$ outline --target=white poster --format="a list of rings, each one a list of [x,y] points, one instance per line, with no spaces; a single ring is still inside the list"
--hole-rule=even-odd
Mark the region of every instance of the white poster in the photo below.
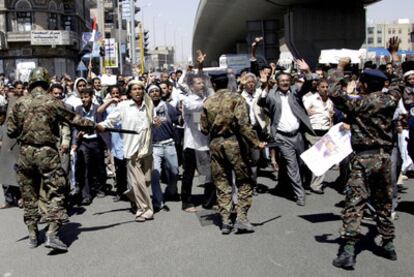
[[[351,131],[341,131],[340,128],[343,123],[339,123],[332,127],[329,132],[322,137],[316,144],[306,151],[300,156],[301,158],[312,172],[317,176],[321,176],[333,166],[341,161],[353,152],[351,144]]]
[[[104,67],[107,68],[117,68],[118,66],[118,51],[117,42],[115,41],[116,40],[111,38],[109,39],[105,39],[105,48]]]
[[[37,61],[28,59],[22,60],[17,59],[16,62],[16,67],[17,77],[16,75],[17,80],[19,80],[23,82],[28,82],[29,80],[29,76],[31,72],[36,66],[36,62]]]

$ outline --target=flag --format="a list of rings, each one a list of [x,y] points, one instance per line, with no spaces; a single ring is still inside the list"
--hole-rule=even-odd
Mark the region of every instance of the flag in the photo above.
[[[100,32],[97,32],[97,27],[96,18],[94,18],[93,21],[93,27],[92,32],[85,32],[82,34],[82,38],[80,55],[81,57],[85,55],[85,54],[92,53],[93,57],[99,57],[99,44],[95,42],[99,41],[99,40],[101,36]]]
[[[92,35],[89,41],[90,42],[95,43],[96,41],[96,34],[97,28],[96,17],[94,17],[93,22],[92,28],[93,32],[92,30]]]

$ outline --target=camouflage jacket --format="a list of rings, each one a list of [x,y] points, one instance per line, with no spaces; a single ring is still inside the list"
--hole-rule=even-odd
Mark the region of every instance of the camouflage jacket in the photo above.
[[[201,132],[206,135],[210,135],[211,140],[218,137],[229,137],[233,135],[241,136],[250,144],[257,147],[260,142],[249,121],[249,112],[247,104],[242,96],[225,89],[216,92],[205,100],[203,107],[203,110],[201,114]]]
[[[343,74],[340,70],[331,76],[330,83],[329,96],[337,108],[347,116],[347,121],[351,126],[351,132],[352,136],[351,141],[354,150],[359,151],[381,148],[381,147],[389,149],[393,146],[393,116],[400,98],[400,93],[393,91],[386,93],[380,91],[368,94],[351,96],[344,90],[341,81],[343,78]]]
[[[16,102],[10,113],[7,123],[7,133],[10,138],[17,138],[20,143],[39,146],[47,145],[55,147],[59,139],[59,122],[66,122],[86,131],[94,130],[95,123],[91,121],[84,119],[65,108],[63,103],[56,99],[41,88],[34,88],[29,95],[19,98]]]

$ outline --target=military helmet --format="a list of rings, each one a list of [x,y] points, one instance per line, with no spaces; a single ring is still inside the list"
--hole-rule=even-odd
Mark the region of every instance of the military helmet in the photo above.
[[[33,89],[36,86],[41,86],[47,89],[49,85],[49,74],[47,70],[45,68],[41,67],[35,67],[31,72],[29,78],[29,90]]]

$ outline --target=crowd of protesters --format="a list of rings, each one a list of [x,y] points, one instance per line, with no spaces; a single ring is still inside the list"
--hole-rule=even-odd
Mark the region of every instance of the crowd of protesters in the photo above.
[[[139,76],[118,76],[114,85],[103,84],[100,77],[86,79],[81,77],[74,80],[69,76],[51,77],[49,92],[73,112],[96,123],[98,132],[88,133],[66,124],[60,124],[58,147],[63,168],[67,177],[67,205],[90,205],[95,197],[113,196],[114,201],[130,201],[136,221],[141,222],[154,219],[154,214],[163,210],[168,211],[167,201],[182,201],[182,211],[193,213],[198,210],[192,195],[193,178],[197,175],[202,176],[204,187],[203,209],[213,209],[217,207],[217,194],[211,164],[209,136],[200,130],[200,118],[205,100],[214,93],[215,89],[208,74],[203,69],[204,53],[197,51],[196,68],[190,65],[186,69],[159,73],[143,73]],[[306,190],[322,195],[326,187],[331,186],[341,193],[347,193],[350,171],[351,156],[345,159],[338,165],[340,174],[335,183],[326,183],[323,176],[316,176],[304,165],[299,156],[323,137],[333,125],[343,122],[343,130],[351,130],[357,122],[330,98],[331,89],[339,84],[333,82],[339,69],[344,75],[339,83],[342,90],[346,92],[349,98],[359,101],[363,95],[360,88],[362,75],[383,78],[383,85],[376,88],[385,94],[398,90],[401,97],[391,122],[394,129],[386,131],[394,138],[390,150],[391,160],[392,206],[390,210],[390,219],[397,219],[398,194],[408,188],[404,184],[408,173],[414,169],[414,165],[407,150],[408,126],[407,122],[414,99],[414,62],[400,63],[397,57],[385,65],[365,64],[362,69],[351,65],[343,58],[337,66],[320,65],[312,71],[304,60],[297,60],[291,69],[282,68],[273,63],[268,65],[258,62],[255,51],[257,45],[262,39],[257,37],[252,46],[251,67],[235,75],[232,70],[227,70],[228,89],[241,95],[247,105],[249,123],[259,139],[275,145],[269,148],[255,148],[240,140],[251,175],[251,184],[255,192],[260,192],[261,186],[256,183],[259,169],[269,166],[279,174],[278,183],[274,193],[284,193],[300,206],[305,206]],[[28,85],[19,81],[11,82],[2,75],[0,93],[0,124],[5,125],[8,100],[14,97],[18,98],[28,94]],[[16,186],[3,184],[5,202],[0,209],[23,205],[20,192]],[[390,40],[390,51],[394,53],[399,44]],[[113,129],[134,131],[137,133],[108,132]],[[114,189],[107,184],[109,178],[113,178]],[[0,135],[6,136],[3,127]],[[370,214],[372,210],[367,209],[365,213]],[[162,183],[167,184],[164,192]],[[178,185],[181,178],[181,191]]]

